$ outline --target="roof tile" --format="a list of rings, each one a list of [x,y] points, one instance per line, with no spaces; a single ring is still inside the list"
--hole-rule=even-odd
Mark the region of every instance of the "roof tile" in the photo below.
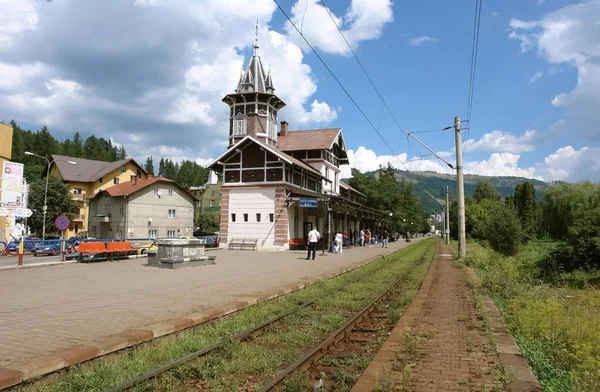
[[[325,129],[304,130],[288,131],[286,136],[279,136],[277,142],[277,148],[283,151],[306,150],[323,150],[329,149],[336,139],[341,130],[340,128],[323,128]]]

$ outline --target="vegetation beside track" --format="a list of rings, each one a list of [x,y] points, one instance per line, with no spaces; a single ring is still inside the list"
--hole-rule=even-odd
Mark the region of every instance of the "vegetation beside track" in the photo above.
[[[594,286],[598,272],[577,271],[560,276],[550,276],[545,280],[538,269],[539,261],[548,255],[554,244],[547,241],[533,241],[523,247],[515,257],[505,257],[477,243],[469,243],[469,253],[464,263],[473,267],[490,295],[498,307],[524,355],[528,360],[545,391],[552,392],[589,391],[600,391],[600,329],[600,295]]]
[[[285,323],[270,327],[248,343],[232,343],[210,355],[194,360],[134,389],[141,391],[159,390],[163,391],[194,390],[202,383],[212,390],[236,390],[233,384],[245,383],[254,376],[271,376],[298,357],[303,346],[315,345],[318,340],[344,323],[357,310],[374,298],[401,274],[410,271],[402,291],[389,307],[388,314],[391,321],[397,321],[403,310],[415,294],[432,259],[437,240],[431,239],[416,243],[385,258],[331,280],[324,281],[305,289],[277,299],[257,304],[237,313],[191,329],[181,334],[176,341],[151,343],[131,349],[124,355],[110,356],[93,364],[84,364],[70,369],[60,381],[22,385],[17,390],[58,392],[67,391],[97,391],[112,387],[157,367],[259,324],[293,307],[318,297],[313,306],[286,317]],[[347,385],[362,372],[368,363],[367,357],[354,359],[353,375],[339,375],[348,378]],[[420,259],[424,260],[414,269],[414,262]],[[221,377],[235,374],[243,377]],[[365,353],[370,356],[376,351]],[[381,342],[386,338],[382,333]]]

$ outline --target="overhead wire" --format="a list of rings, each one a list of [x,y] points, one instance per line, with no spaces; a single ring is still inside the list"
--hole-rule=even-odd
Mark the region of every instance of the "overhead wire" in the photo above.
[[[411,154],[413,156],[411,149],[410,142],[411,137],[420,144],[432,153],[432,154],[452,168],[454,167],[422,142],[412,135],[412,133],[406,131],[402,128],[385,100],[376,86],[352,47],[349,43],[340,27],[333,16],[331,12],[323,0],[318,0],[323,6],[346,44],[365,75],[389,113],[397,127],[406,135],[408,141],[408,147]]]
[[[363,110],[345,87],[323,59],[298,28],[285,11],[281,6],[277,0],[273,0],[277,6],[290,23],[298,33],[334,79],[347,96],[365,119],[381,139],[387,147],[397,159],[404,168],[404,166],[398,155],[389,144],[387,141],[367,116]]]
[[[479,39],[480,27],[482,4],[482,0],[475,0],[475,8],[473,29],[472,46],[471,65],[469,83],[469,88],[467,108],[467,122],[468,126],[463,143],[463,151],[467,141],[471,125],[471,119],[475,85],[475,80],[477,65],[477,60]]]

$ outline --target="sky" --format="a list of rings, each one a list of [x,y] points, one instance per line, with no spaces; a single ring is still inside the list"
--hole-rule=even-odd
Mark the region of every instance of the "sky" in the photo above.
[[[271,0],[0,0],[0,119],[35,130],[46,124],[56,138],[65,139],[76,133],[107,138],[126,147],[128,155],[143,163],[147,156],[192,160],[207,165],[227,148],[228,108],[220,99],[234,91],[241,72],[252,54],[256,20],[259,24],[259,54],[265,67],[270,67],[276,94],[288,105],[279,112],[279,121],[288,120],[291,129],[341,127],[351,163],[342,170],[345,177],[353,167],[365,172],[389,163],[399,168],[453,173],[451,169],[402,132],[411,132],[449,162],[455,163],[454,130],[440,130],[453,124],[455,115],[466,121],[471,63],[475,1],[305,0],[277,0],[334,74],[334,78]],[[463,124],[465,173],[535,178],[547,181],[600,181],[600,0],[575,1],[557,0],[483,0],[471,121]],[[344,41],[322,3],[326,4],[393,115],[386,108]],[[341,81],[352,101],[334,79]]]

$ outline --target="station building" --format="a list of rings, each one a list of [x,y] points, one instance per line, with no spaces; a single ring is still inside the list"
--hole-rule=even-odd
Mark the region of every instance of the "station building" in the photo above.
[[[365,196],[340,180],[341,166],[349,164],[342,130],[338,128],[299,130],[290,130],[287,121],[278,122],[279,111],[285,107],[285,103],[276,95],[270,70],[265,73],[255,42],[254,53],[234,92],[225,96],[222,101],[229,106],[229,148],[211,164],[209,168],[222,174],[220,210],[220,247],[227,247],[230,240],[243,238],[258,239],[258,250],[284,250],[304,245],[309,231],[315,226],[325,239],[330,232],[332,238],[339,230],[353,240],[360,229],[377,230],[377,224],[386,213],[365,206]]]

